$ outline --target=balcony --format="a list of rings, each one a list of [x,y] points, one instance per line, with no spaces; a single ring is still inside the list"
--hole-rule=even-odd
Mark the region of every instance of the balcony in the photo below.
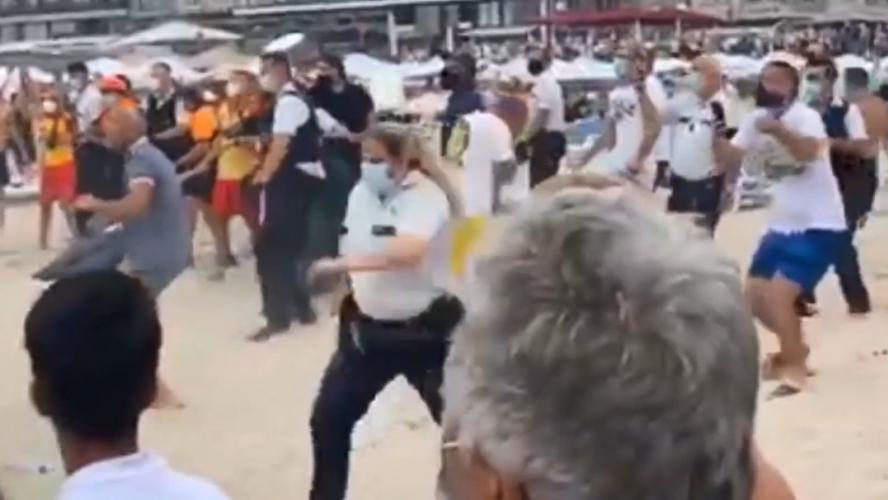
[[[129,0],[0,0],[0,16],[27,16],[51,14],[76,13],[87,11],[102,11],[125,10],[129,8]]]

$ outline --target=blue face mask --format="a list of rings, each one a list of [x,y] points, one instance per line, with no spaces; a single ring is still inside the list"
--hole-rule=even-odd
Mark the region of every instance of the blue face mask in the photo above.
[[[365,161],[362,165],[362,172],[361,181],[374,193],[383,198],[387,198],[393,195],[397,190],[399,186],[390,175],[390,166],[385,162],[371,162]]]

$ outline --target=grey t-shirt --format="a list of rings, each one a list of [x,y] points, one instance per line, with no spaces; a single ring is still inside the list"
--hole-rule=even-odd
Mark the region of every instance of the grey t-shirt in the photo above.
[[[125,167],[125,174],[129,186],[144,181],[154,186],[154,193],[148,211],[140,217],[125,222],[123,227],[126,252],[126,259],[131,269],[136,272],[152,272],[179,273],[187,267],[190,254],[191,243],[188,228],[186,206],[173,163],[158,149],[146,140],[142,140],[131,146]]]

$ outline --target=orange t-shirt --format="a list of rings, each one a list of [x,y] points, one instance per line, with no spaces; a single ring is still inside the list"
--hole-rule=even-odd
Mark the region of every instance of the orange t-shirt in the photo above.
[[[189,116],[188,123],[189,130],[192,138],[195,142],[203,142],[212,140],[216,135],[219,129],[219,122],[216,111],[212,106],[202,106]]]
[[[56,117],[45,117],[38,120],[37,127],[37,135],[45,150],[43,167],[48,168],[55,168],[73,164],[74,160],[74,134],[72,118],[66,114]],[[50,139],[54,140],[54,144],[47,144]]]

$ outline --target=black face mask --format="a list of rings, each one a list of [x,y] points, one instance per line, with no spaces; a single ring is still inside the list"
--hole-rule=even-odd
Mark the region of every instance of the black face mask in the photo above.
[[[446,71],[441,73],[440,80],[440,85],[443,90],[450,91],[456,89],[459,83],[459,77],[452,73]]]
[[[529,73],[533,76],[537,76],[542,73],[545,69],[543,62],[537,59],[530,59],[528,62],[527,69]]]
[[[763,85],[759,84],[756,93],[755,100],[756,106],[764,108],[779,108],[787,104],[787,98],[781,94],[768,91]]]

